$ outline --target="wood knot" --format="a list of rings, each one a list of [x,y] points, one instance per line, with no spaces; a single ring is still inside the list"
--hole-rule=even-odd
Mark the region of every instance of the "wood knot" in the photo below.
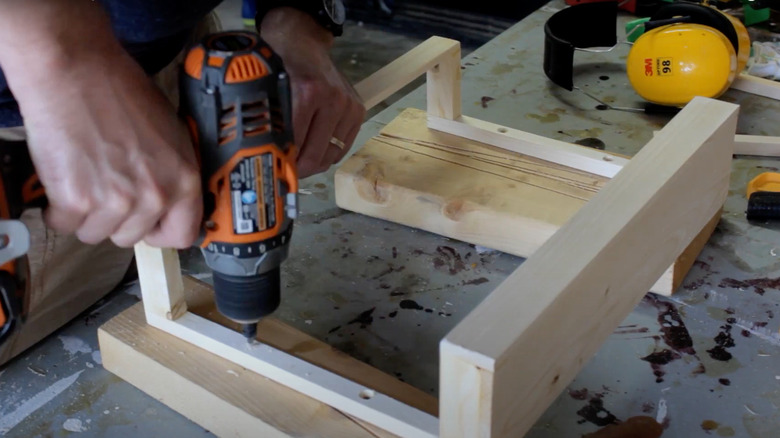
[[[378,204],[384,204],[388,202],[389,198],[389,190],[385,178],[383,167],[379,164],[375,162],[366,162],[363,168],[356,173],[357,177],[355,181],[356,189],[360,197],[370,202]]]
[[[457,199],[449,202],[444,205],[443,210],[443,215],[449,219],[455,221],[460,221],[463,217],[470,209],[465,201],[461,199]]]

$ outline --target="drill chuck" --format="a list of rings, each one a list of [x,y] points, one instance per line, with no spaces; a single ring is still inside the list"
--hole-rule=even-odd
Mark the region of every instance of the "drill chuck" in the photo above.
[[[262,318],[274,312],[280,304],[280,268],[275,268],[265,273],[251,276],[236,276],[223,274],[217,271],[213,272],[216,305],[220,313],[237,322],[244,324],[255,324]]]

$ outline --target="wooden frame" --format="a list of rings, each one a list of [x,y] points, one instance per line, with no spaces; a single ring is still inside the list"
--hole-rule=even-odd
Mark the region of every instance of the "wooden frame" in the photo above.
[[[628,162],[627,157],[549,138],[464,116],[448,118],[441,115],[430,101],[432,86],[429,82],[427,111],[407,109],[341,164],[334,177],[336,204],[341,208],[522,257],[528,258],[610,179]],[[357,86],[358,90],[370,106],[379,100],[371,96],[386,87],[385,96],[404,85],[416,73],[422,72],[432,62],[428,57],[438,45],[438,54],[453,50],[452,42],[434,38]],[[719,215],[715,216],[650,289],[655,294],[670,296],[677,290],[718,223]],[[482,226],[489,221],[496,227]],[[500,149],[493,151],[484,144]],[[459,114],[458,107],[451,113]],[[399,69],[397,74],[387,73]]]
[[[372,436],[441,437],[475,437],[522,436],[680,253],[721,208],[727,194],[738,106],[708,99],[696,98],[631,160],[605,159],[606,154],[461,117],[460,105],[460,51],[458,42],[434,37],[357,86],[370,107],[424,72],[428,74],[428,111],[432,125],[497,144],[510,144],[522,153],[564,163],[579,158],[606,172],[616,172],[615,178],[447,336],[441,343],[440,375],[441,381],[440,418],[267,344],[248,346],[241,333],[189,311],[176,250],[137,245],[135,249],[146,319],[148,324],[293,390],[306,395],[357,420],[381,428]],[[101,334],[101,349],[118,349],[103,330]],[[122,369],[119,359],[104,360],[108,369]],[[608,225],[582,234],[583,227],[593,222]],[[114,357],[110,351],[104,351],[104,358]],[[281,436],[295,435],[279,429]]]
[[[396,435],[415,437],[436,436],[437,422],[435,417],[404,404],[383,394],[377,394],[371,389],[300,359],[283,351],[264,345],[248,345],[242,334],[190,312],[188,312],[178,255],[175,250],[154,248],[142,243],[135,247],[136,259],[143,298],[146,319],[149,324],[219,356],[226,358],[239,365],[331,406],[347,414],[367,421]]]

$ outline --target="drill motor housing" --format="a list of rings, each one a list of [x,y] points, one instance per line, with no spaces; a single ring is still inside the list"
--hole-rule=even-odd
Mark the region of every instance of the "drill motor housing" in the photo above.
[[[198,244],[209,268],[213,270],[215,297],[218,310],[227,317],[246,326],[275,311],[280,303],[280,265],[287,257],[294,219],[297,214],[297,198],[298,184],[292,126],[292,106],[289,80],[281,60],[256,33],[241,31],[213,33],[187,53],[181,83],[181,108],[196,147],[201,170],[204,200],[204,220]]]

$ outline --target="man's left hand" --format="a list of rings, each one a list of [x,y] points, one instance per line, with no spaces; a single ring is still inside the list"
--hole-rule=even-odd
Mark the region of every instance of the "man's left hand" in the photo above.
[[[352,86],[334,64],[329,54],[334,40],[332,34],[321,26],[309,15],[291,8],[284,7],[271,10],[264,18],[260,25],[261,35],[281,57],[291,80],[293,103],[293,120],[295,141],[298,147],[298,177],[303,178],[328,170],[330,166],[340,161],[349,150],[357,135],[366,113],[365,107]]]

